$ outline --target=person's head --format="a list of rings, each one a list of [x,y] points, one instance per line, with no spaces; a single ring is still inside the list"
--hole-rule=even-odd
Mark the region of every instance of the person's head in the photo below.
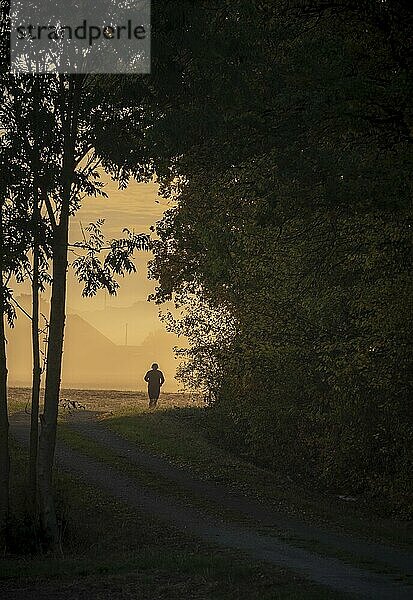
[[[152,365],[152,369],[155,370],[159,369],[158,368],[158,364],[157,363],[153,363]]]

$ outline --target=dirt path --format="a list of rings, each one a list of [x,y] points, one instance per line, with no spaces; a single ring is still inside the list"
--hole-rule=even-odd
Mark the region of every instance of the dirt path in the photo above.
[[[99,460],[85,456],[59,441],[55,458],[59,467],[76,475],[126,503],[133,509],[164,521],[171,525],[211,543],[243,551],[254,557],[292,570],[315,582],[339,592],[349,593],[353,596],[380,600],[413,599],[413,587],[403,582],[401,574],[408,574],[413,561],[413,557],[404,552],[385,546],[367,543],[347,536],[330,533],[274,513],[243,497],[236,496],[220,486],[199,480],[187,471],[173,466],[165,460],[138,449],[134,445],[113,433],[95,420],[92,413],[81,413],[72,420],[71,426],[80,433],[109,448],[115,456],[125,458],[132,464],[149,470],[161,478],[174,482],[196,494],[204,496],[222,506],[234,509],[246,515],[250,520],[249,526],[224,522],[185,504],[183,500],[159,495],[137,482],[134,478]],[[293,546],[301,540],[318,544],[348,553],[355,557],[383,563],[392,567],[392,573],[379,574],[352,566],[336,558],[324,556]],[[28,415],[21,413],[13,416],[11,425],[12,433],[20,443],[27,444],[29,419]],[[266,535],[256,531],[257,522],[262,527],[272,527],[280,531],[280,535]],[[283,541],[286,532],[294,538],[294,542]]]

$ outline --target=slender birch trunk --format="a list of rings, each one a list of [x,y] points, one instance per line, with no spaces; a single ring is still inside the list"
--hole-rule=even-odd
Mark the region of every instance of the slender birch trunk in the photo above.
[[[62,360],[65,317],[67,256],[67,229],[61,222],[54,238],[54,246],[53,269],[52,274],[53,280],[47,356],[47,364],[44,407],[44,411],[41,417],[41,426],[39,446],[39,493],[41,521],[46,541],[51,548],[56,550],[59,546],[59,535],[53,495],[52,480],[57,427],[58,410],[60,391]]]
[[[66,305],[68,234],[69,226],[71,191],[75,167],[74,159],[77,128],[79,99],[76,95],[77,89],[76,80],[71,78],[66,98],[62,100],[63,132],[64,142],[62,176],[62,192],[59,224],[55,227],[53,241],[52,293],[48,342],[44,410],[40,420],[41,426],[39,448],[39,468],[38,472],[39,484],[40,516],[45,539],[50,549],[55,552],[60,550],[59,533],[53,495],[52,479],[57,429],[57,421],[60,391]]]
[[[3,274],[3,263],[4,251],[3,244],[2,205],[0,205],[0,538],[1,550],[5,549],[7,528],[9,512],[9,481],[10,465],[9,442],[9,427],[7,397],[7,377],[8,373],[7,368],[6,342],[5,327],[5,300]]]
[[[37,468],[38,454],[39,432],[39,407],[41,380],[41,365],[39,335],[39,242],[35,232],[33,254],[33,269],[32,292],[32,349],[33,363],[32,386],[31,409],[30,441],[29,458],[29,487],[31,504],[34,514],[37,514]],[[35,231],[38,225],[37,216],[34,220]]]
[[[33,211],[32,215],[33,235],[32,311],[32,320],[31,324],[32,336],[32,356],[33,363],[31,409],[30,441],[29,456],[29,490],[32,509],[34,516],[38,514],[37,471],[39,436],[39,407],[42,369],[41,365],[39,335],[39,288],[40,232],[39,234],[40,220],[39,191],[38,175],[39,171],[39,146],[36,139],[39,134],[38,105],[40,98],[39,82],[35,78],[34,87],[34,132],[35,138],[32,163],[33,171]]]

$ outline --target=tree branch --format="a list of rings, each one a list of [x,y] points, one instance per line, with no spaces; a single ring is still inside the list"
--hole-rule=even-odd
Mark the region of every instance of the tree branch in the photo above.
[[[32,321],[32,318],[30,314],[13,298],[11,298],[11,300],[18,308],[22,313]]]
[[[53,231],[56,231],[58,226],[56,220],[50,200],[46,192],[42,189],[41,188],[42,200],[44,201],[52,228]]]

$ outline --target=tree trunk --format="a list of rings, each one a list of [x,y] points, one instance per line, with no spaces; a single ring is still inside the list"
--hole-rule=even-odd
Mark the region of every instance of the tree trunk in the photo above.
[[[33,230],[33,251],[32,296],[32,350],[33,362],[30,433],[29,466],[29,488],[30,498],[33,515],[36,519],[38,513],[37,482],[37,469],[39,438],[39,407],[41,380],[41,366],[39,336],[39,286],[40,234],[39,230],[40,222],[39,189],[38,175],[39,171],[39,146],[37,141],[39,133],[39,122],[38,107],[40,99],[39,81],[35,77],[34,86],[34,136],[35,136],[32,165],[33,169],[33,212],[32,216]]]
[[[67,264],[67,226],[63,230],[61,222],[55,234],[53,256],[53,268],[52,275],[53,279],[47,357],[46,383],[45,388],[44,411],[41,417],[41,427],[39,447],[39,494],[41,522],[46,543],[53,550],[57,550],[59,546],[59,533],[53,497],[52,480],[54,456],[56,439],[58,410],[60,390],[65,316]]]
[[[61,97],[61,110],[63,125],[63,155],[62,178],[62,194],[59,224],[55,228],[53,238],[53,248],[52,295],[50,309],[49,338],[47,350],[45,395],[44,400],[44,411],[40,418],[39,463],[38,475],[39,483],[40,518],[46,543],[51,551],[61,551],[56,513],[53,496],[53,465],[55,452],[63,353],[63,343],[66,313],[67,257],[71,192],[75,166],[74,154],[76,141],[80,90],[77,90],[76,78],[72,76],[65,97]]]
[[[56,552],[61,551],[58,526],[53,496],[52,478],[57,429],[57,422],[61,380],[66,302],[68,237],[71,191],[75,167],[74,155],[76,142],[79,99],[76,93],[76,80],[72,76],[66,98],[62,98],[63,132],[64,141],[63,154],[61,211],[59,225],[54,229],[53,246],[52,292],[49,329],[44,406],[44,411],[40,418],[41,426],[39,446],[39,467],[38,471],[39,485],[40,516],[45,540],[50,550]]]
[[[9,443],[9,428],[7,398],[7,360],[6,356],[5,317],[5,302],[3,272],[3,253],[2,242],[3,238],[2,213],[0,208],[0,538],[1,550],[5,549],[7,527],[9,512],[9,480],[10,466]]]
[[[31,406],[30,443],[29,458],[29,487],[31,506],[35,516],[37,513],[37,469],[39,434],[39,405],[41,381],[41,366],[39,336],[39,252],[38,241],[35,239],[33,251],[33,270],[32,293],[32,343],[33,365]]]

